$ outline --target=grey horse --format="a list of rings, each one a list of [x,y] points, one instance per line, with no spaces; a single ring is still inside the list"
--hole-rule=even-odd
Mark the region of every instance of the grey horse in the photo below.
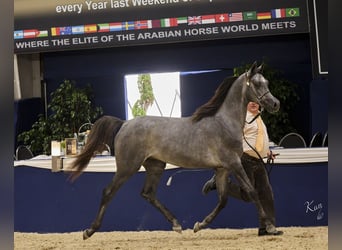
[[[146,178],[141,195],[162,213],[171,224],[174,231],[181,232],[183,228],[175,217],[156,197],[157,188],[167,162],[183,168],[210,168],[215,170],[218,196],[218,202],[215,208],[200,222],[196,222],[193,229],[196,232],[206,227],[226,205],[228,196],[227,187],[227,179],[230,174],[234,174],[242,187],[252,199],[261,215],[266,216],[257,195],[246,174],[241,164],[243,129],[246,113],[247,103],[251,101],[258,103],[269,112],[275,112],[279,110],[280,104],[277,98],[272,95],[268,87],[268,81],[262,74],[262,65],[258,67],[255,61],[250,69],[238,77],[227,77],[217,89],[214,96],[206,103],[197,109],[192,116],[181,118],[157,117],[147,116],[139,117],[126,121],[110,116],[103,116],[94,123],[84,149],[72,163],[70,177],[73,182],[86,167],[96,151],[100,150],[104,143],[112,146],[116,160],[116,172],[110,184],[104,188],[100,205],[97,215],[90,228],[83,231],[83,239],[89,238],[100,228],[105,211],[110,201],[123,184],[143,166],[146,171]],[[267,226],[268,233],[276,230],[270,221]]]

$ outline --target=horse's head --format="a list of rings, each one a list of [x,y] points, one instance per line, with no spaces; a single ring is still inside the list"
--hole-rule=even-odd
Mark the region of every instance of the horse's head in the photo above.
[[[267,79],[262,75],[263,64],[258,67],[256,62],[254,62],[250,69],[245,73],[247,87],[246,94],[248,101],[252,101],[257,103],[271,113],[278,111],[280,107],[280,103],[278,99],[273,96],[268,87],[269,83]]]

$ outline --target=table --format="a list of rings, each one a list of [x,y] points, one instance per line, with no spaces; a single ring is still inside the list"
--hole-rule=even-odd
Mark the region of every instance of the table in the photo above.
[[[273,153],[279,154],[274,161],[275,164],[292,164],[309,163],[328,162],[328,147],[302,148],[286,148],[276,147],[272,149]],[[116,168],[115,157],[111,156],[98,156],[93,158],[92,158],[84,172],[116,172]],[[28,160],[14,161],[14,166],[29,166],[48,169],[51,169],[51,156],[41,155]],[[63,165],[63,169],[67,170],[74,158],[71,157],[67,158],[62,158]],[[171,164],[167,164],[166,169],[171,169],[178,168],[180,167]],[[142,168],[138,171],[144,171],[144,168]]]

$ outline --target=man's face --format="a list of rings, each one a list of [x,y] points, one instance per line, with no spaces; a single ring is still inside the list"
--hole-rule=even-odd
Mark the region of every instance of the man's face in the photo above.
[[[255,114],[259,112],[259,104],[258,104],[254,102],[249,102],[247,106],[247,110],[252,113]]]

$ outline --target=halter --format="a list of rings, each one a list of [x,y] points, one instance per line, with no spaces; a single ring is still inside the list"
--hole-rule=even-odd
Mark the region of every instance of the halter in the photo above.
[[[258,96],[254,88],[252,88],[253,92],[259,102],[260,101],[266,96],[264,95],[267,95],[269,93],[271,92],[269,90],[265,92],[265,93],[260,96]],[[246,85],[249,87],[251,87],[251,84],[247,78],[247,72],[246,75]]]

